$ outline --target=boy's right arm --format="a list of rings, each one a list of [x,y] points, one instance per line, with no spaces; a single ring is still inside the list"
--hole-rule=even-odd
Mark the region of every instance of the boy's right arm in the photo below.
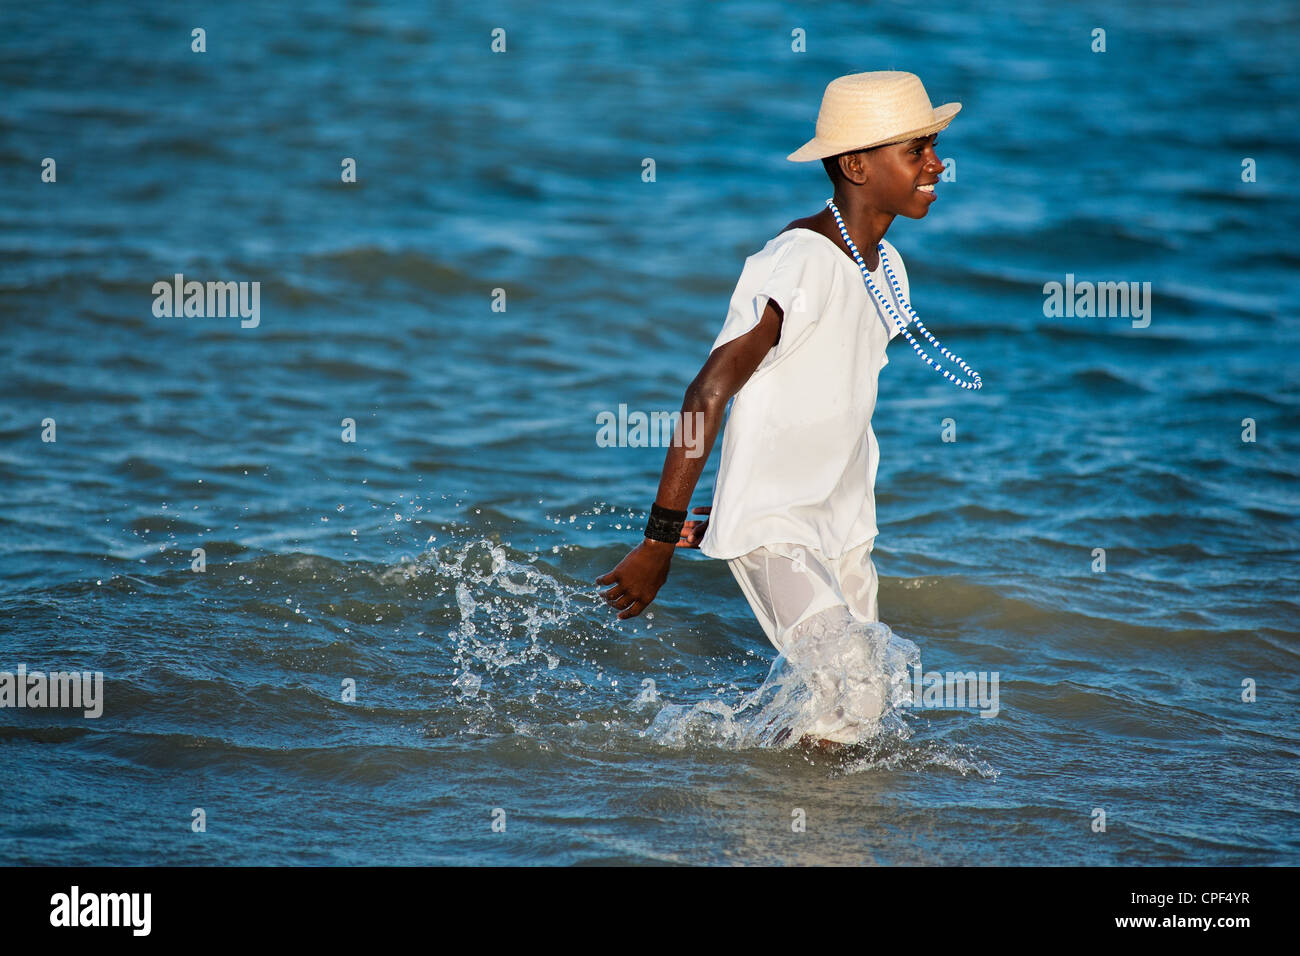
[[[783,314],[779,304],[769,299],[759,323],[754,329],[714,350],[686,391],[681,411],[683,422],[689,414],[697,417],[703,428],[696,432],[700,443],[696,449],[688,449],[683,441],[675,440],[668,448],[655,502],[667,510],[688,511],[690,499],[722,425],[727,402],[748,380],[767,354],[779,341]],[[646,538],[614,568],[597,579],[595,583],[613,585],[602,594],[608,604],[622,612],[617,617],[624,619],[636,616],[650,604],[666,580],[677,544]],[[688,457],[687,450],[699,453]]]

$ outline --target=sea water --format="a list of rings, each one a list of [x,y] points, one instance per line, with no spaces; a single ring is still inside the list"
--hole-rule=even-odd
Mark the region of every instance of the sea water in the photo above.
[[[197,13],[134,3],[13,6],[4,32],[0,226],[0,635],[0,671],[102,673],[102,712],[0,707],[0,862],[45,864],[682,863],[1296,864],[1298,453],[1296,171],[1294,4],[1211,4],[1191,20],[1117,2],[1093,8],[1109,44],[1093,53],[1090,21],[1049,5],[665,4],[646,11],[581,1],[558,12],[509,7],[507,53],[495,55],[476,11],[398,3],[218,6]],[[676,411],[720,326],[745,257],[830,195],[821,168],[783,159],[810,136],[824,84],[841,73],[890,67],[918,71],[935,101],[965,104],[936,149],[951,169],[925,219],[891,223],[922,321],[984,376],[980,393],[952,388],[896,340],[876,407],[879,628],[859,628],[837,685],[777,657],[723,563],[683,550],[647,613],[619,623],[591,584],[640,540],[666,449],[601,444],[601,413]],[[155,282],[259,282],[259,317],[153,313]],[[1152,283],[1148,318],[1046,313],[1046,286],[1086,281]],[[998,709],[907,705],[917,673],[1000,674]],[[820,694],[872,732],[837,754],[808,750],[780,731],[814,729]],[[714,448],[691,504],[709,504],[718,457]],[[789,22],[807,30],[807,54],[790,52]],[[191,51],[193,27],[206,28],[206,53]]]

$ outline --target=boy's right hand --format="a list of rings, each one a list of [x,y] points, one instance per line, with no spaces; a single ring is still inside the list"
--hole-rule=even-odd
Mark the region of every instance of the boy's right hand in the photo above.
[[[647,538],[635,548],[612,570],[596,579],[596,585],[613,584],[602,596],[609,605],[620,610],[619,619],[626,619],[637,615],[652,602],[668,576],[670,564],[676,545]]]

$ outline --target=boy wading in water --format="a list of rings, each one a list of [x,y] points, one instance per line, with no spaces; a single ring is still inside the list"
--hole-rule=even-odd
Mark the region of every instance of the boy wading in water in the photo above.
[[[777,651],[816,660],[819,640],[856,622],[877,622],[877,581],[871,557],[877,530],[873,489],[880,455],[870,423],[887,344],[901,329],[890,313],[907,317],[908,281],[900,255],[883,237],[896,215],[919,220],[928,213],[943,166],[934,150],[937,134],[950,123],[960,103],[933,108],[920,80],[911,73],[886,71],[850,74],[830,82],[824,94],[813,139],[787,158],[797,163],[821,159],[834,188],[833,206],[791,223],[746,261],[722,327],[707,360],[685,393],[681,414],[703,416],[703,454],[687,458],[684,442],[670,444],[643,542],[596,582],[621,620],[639,615],[667,580],[676,547],[696,547],[709,556],[727,561],[759,623]],[[693,508],[709,520],[686,520],[690,499],[733,397],[712,505]],[[859,727],[840,710],[817,723],[799,742],[824,749],[856,741]],[[842,235],[835,210],[890,308],[879,305]]]

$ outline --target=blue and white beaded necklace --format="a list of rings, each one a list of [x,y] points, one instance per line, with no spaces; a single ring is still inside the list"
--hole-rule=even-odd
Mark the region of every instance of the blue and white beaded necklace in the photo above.
[[[898,313],[873,283],[869,271],[854,242],[850,237],[832,197],[825,202],[833,214],[843,239],[860,268],[867,288],[898,326],[917,354],[928,364],[959,388],[980,389],[982,385],[981,377],[958,356],[948,350],[926,329],[903,293],[888,261],[883,242],[878,245],[878,254],[888,279],[900,304],[904,307],[917,327],[939,351],[944,357],[953,361],[970,377],[971,381],[963,381],[939,365],[924,352],[908,330]]]

